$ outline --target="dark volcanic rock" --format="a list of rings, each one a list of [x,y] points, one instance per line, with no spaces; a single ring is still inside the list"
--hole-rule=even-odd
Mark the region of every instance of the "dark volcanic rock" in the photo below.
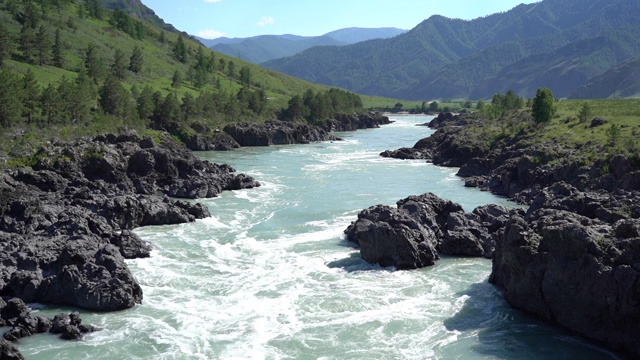
[[[348,240],[359,244],[362,258],[366,261],[384,266],[393,266],[399,269],[413,269],[433,265],[438,258],[436,249],[437,239],[433,231],[428,227],[421,225],[418,221],[402,211],[386,206],[379,205],[362,211],[358,216],[358,220],[346,230]]]
[[[494,240],[511,213],[505,208],[490,205],[477,208],[473,213],[465,214],[461,206],[428,193],[418,196],[411,196],[397,202],[397,208],[379,205],[363,210],[358,216],[358,220],[352,223],[345,231],[347,239],[358,244],[364,260],[384,266],[393,266],[399,269],[412,269],[433,265],[438,258],[438,251],[444,254],[455,255],[492,257],[494,248]]]
[[[375,113],[371,113],[358,115],[357,114],[351,115],[335,115],[334,118],[326,122],[322,127],[327,131],[354,131],[360,129],[377,128],[381,125],[390,124],[391,122],[389,118],[379,113]]]
[[[339,139],[329,134],[323,129],[319,127],[310,125],[275,120],[273,121],[268,121],[263,124],[247,123],[240,123],[228,125],[224,128],[224,132],[228,134],[241,146],[264,146],[294,144],[306,144],[312,142],[336,140]]]
[[[131,307],[142,300],[141,288],[125,264],[124,258],[148,257],[151,247],[129,230],[141,226],[185,223],[209,216],[207,208],[199,204],[171,199],[167,196],[189,198],[214,197],[224,190],[249,188],[260,185],[252,178],[235,172],[231,167],[199,160],[187,149],[177,144],[166,134],[159,143],[148,137],[141,139],[133,131],[118,136],[111,134],[77,142],[50,144],[38,151],[34,168],[0,174],[0,263],[0,293],[22,299],[27,302],[40,302],[76,306],[94,310],[117,310]],[[11,303],[3,311],[14,311]]]
[[[24,358],[15,345],[8,341],[0,338],[0,359],[5,360],[24,360]]]
[[[503,236],[497,239],[493,268],[490,281],[504,289],[506,299],[513,306],[559,324],[586,337],[606,344],[615,349],[628,352],[640,357],[640,345],[636,339],[640,331],[640,289],[637,285],[640,278],[640,238],[637,231],[639,224],[637,219],[623,219],[612,225],[599,219],[580,215],[575,211],[539,207],[530,211],[526,216],[513,216],[506,224]],[[588,204],[594,200],[577,192],[571,196],[586,214],[590,212]],[[565,198],[558,207],[566,206],[573,201]]]

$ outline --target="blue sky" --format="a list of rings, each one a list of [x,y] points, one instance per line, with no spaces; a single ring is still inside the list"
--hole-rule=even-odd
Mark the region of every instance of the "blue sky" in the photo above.
[[[269,34],[291,34],[309,36],[321,35],[334,30],[350,27],[395,27],[405,29],[411,29],[425,19],[435,14],[453,18],[471,19],[498,12],[506,11],[522,3],[532,3],[538,1],[520,0],[347,0],[193,0],[142,0],[143,3],[155,11],[159,16],[179,29],[188,33],[206,38],[227,37],[246,37]]]

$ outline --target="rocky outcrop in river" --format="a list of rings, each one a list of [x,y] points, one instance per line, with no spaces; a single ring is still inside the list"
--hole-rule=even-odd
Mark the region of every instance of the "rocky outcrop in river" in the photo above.
[[[340,140],[318,126],[282,121],[275,120],[268,121],[263,124],[249,123],[239,123],[228,125],[224,128],[224,132],[229,135],[241,146],[265,146],[295,144],[306,144],[312,142]]]
[[[472,213],[465,213],[460,205],[428,193],[418,196],[411,196],[397,202],[397,208],[380,205],[374,206],[359,212],[358,219],[345,230],[347,240],[358,243],[363,260],[367,262],[404,269],[413,269],[433,265],[439,257],[438,253],[449,255],[483,257],[492,257],[496,238],[512,212],[505,208],[493,205],[477,207]]]
[[[329,133],[333,131],[354,131],[358,129],[376,128],[381,125],[390,123],[389,118],[378,113],[367,113],[369,114],[336,115],[331,119],[312,124],[275,120],[268,121],[263,124],[251,123],[239,123],[227,125],[224,129],[224,133],[231,137],[239,146],[263,146],[297,144],[307,144],[313,142],[342,140]],[[194,145],[191,149],[206,148],[204,149],[226,150],[235,146],[229,140],[222,136],[218,135],[218,145],[212,146]],[[227,148],[219,143],[224,139]]]
[[[567,183],[557,183],[541,192],[525,215],[519,214],[510,218],[505,227],[504,234],[496,243],[496,249],[490,281],[503,289],[507,301],[513,306],[558,324],[586,337],[640,357],[640,343],[636,340],[640,330],[640,209],[637,200],[639,194],[619,192],[610,197],[605,193],[581,192]]]
[[[359,129],[377,128],[381,125],[391,124],[391,122],[388,117],[376,112],[371,112],[366,114],[339,115],[335,115],[334,118],[327,121],[321,126],[327,131],[355,131]]]
[[[43,147],[30,160],[34,165],[0,174],[0,261],[4,265],[0,270],[0,294],[19,298],[27,302],[37,302],[76,306],[93,310],[116,310],[131,307],[142,300],[142,291],[123,259],[149,256],[151,247],[129,230],[140,226],[184,223],[209,216],[208,210],[200,204],[175,200],[168,197],[196,198],[217,196],[221,191],[259,186],[251,177],[235,173],[231,167],[198,160],[188,149],[178,145],[166,134],[158,143],[149,137],[141,138],[134,133],[109,135],[68,143],[55,143]]]
[[[527,212],[513,212],[500,221],[495,243],[495,251],[490,281],[504,290],[505,297],[512,306],[550,321],[585,337],[640,358],[640,346],[636,338],[640,332],[640,241],[640,163],[621,154],[590,162],[577,149],[566,148],[555,142],[524,141],[527,135],[525,131],[510,139],[494,139],[495,143],[488,144],[488,139],[472,141],[467,128],[471,122],[477,121],[474,115],[460,116],[441,114],[429,124],[437,130],[431,137],[418,141],[414,147],[382,152],[382,156],[404,159],[427,159],[437,165],[459,167],[458,175],[465,178],[466,186],[476,186],[530,205]],[[477,235],[458,233],[457,238],[470,242]],[[482,124],[477,123],[472,131],[482,133]],[[460,216],[455,212],[450,217]]]

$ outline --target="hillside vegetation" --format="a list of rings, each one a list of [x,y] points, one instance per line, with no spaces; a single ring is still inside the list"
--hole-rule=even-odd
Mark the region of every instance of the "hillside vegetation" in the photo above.
[[[520,5],[509,11],[469,21],[432,16],[408,32],[390,39],[376,40],[340,47],[316,47],[291,57],[267,62],[267,67],[312,81],[345,88],[359,93],[415,100],[446,98],[486,99],[497,93],[512,89],[522,96],[532,97],[540,86],[547,86],[560,98],[569,96],[578,88],[623,62],[640,55],[640,22],[637,15],[640,11],[640,2],[633,0],[597,0],[586,2],[579,0],[545,0],[538,3]]]
[[[12,0],[0,3],[0,133],[0,158],[25,155],[48,137],[63,139],[109,131],[115,132],[124,127],[142,131],[167,130],[179,138],[197,129],[210,133],[230,122],[246,121],[259,122],[277,117],[293,97],[310,91],[322,100],[321,93],[330,91],[328,87],[314,84],[212,51],[181,33],[169,31],[146,22],[133,5],[144,6],[138,1],[119,2],[106,1],[117,10],[108,10],[99,0]],[[324,115],[334,108],[317,110]],[[141,15],[154,13],[147,9]]]
[[[579,100],[575,99],[555,100],[553,106],[553,116],[547,121],[536,122],[531,110],[532,102],[522,99],[518,102],[513,102],[514,107],[496,110],[496,95],[494,101],[478,110],[481,120],[462,129],[464,140],[488,149],[518,143],[522,146],[537,146],[540,150],[540,158],[534,160],[540,163],[565,161],[569,153],[572,158],[580,158],[584,164],[590,164],[596,161],[607,161],[618,155],[622,155],[640,160],[640,122],[640,99],[611,99]],[[564,155],[555,153],[559,149],[568,152]]]

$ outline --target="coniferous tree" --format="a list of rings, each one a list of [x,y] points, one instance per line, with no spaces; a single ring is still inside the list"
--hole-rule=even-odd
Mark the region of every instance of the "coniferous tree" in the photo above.
[[[39,65],[45,65],[49,61],[51,48],[52,44],[45,26],[41,25],[38,29],[36,33],[35,40],[35,48],[37,55]]]
[[[191,93],[185,93],[182,99],[181,107],[182,117],[183,121],[187,121],[195,117],[197,113],[197,108],[195,99]]]
[[[153,116],[154,108],[154,94],[152,88],[147,84],[143,89],[139,95],[136,100],[136,107],[138,114],[139,118],[143,120],[149,120]]]
[[[33,63],[35,52],[35,45],[34,47],[36,37],[34,29],[30,27],[23,25],[20,35],[19,45],[19,49],[22,53],[23,57],[26,62]]]
[[[29,68],[23,77],[22,82],[22,101],[23,111],[22,115],[26,118],[28,123],[32,122],[35,116],[37,116],[37,112],[39,104],[39,100],[41,95],[40,88],[35,77],[35,75],[31,69]]]
[[[235,79],[235,63],[231,60],[230,60],[227,65],[227,76],[232,79]]]
[[[177,91],[180,87],[182,83],[182,76],[178,70],[176,70],[173,75],[171,87],[177,92]]]
[[[214,72],[216,65],[216,60],[215,53],[212,51],[211,51],[208,56],[206,64],[207,70],[207,71],[211,73]]]
[[[133,35],[135,39],[140,40],[144,40],[146,32],[146,28],[143,22],[141,21],[135,21],[134,24],[134,33]]]
[[[587,120],[591,117],[591,108],[589,104],[585,102],[581,107],[580,112],[579,110],[578,116],[579,122],[583,123],[588,121]]]
[[[116,49],[111,67],[111,73],[119,80],[124,80],[126,75],[126,63],[125,56],[124,52],[120,49]]]
[[[35,30],[38,26],[41,18],[40,14],[35,4],[32,0],[24,0],[24,10],[20,19],[23,26],[30,28]]]
[[[54,42],[52,50],[52,57],[53,65],[61,69],[64,65],[63,47],[60,29],[58,28],[55,33]]]
[[[134,35],[134,28],[133,21],[129,15],[125,13],[122,9],[118,8],[112,12],[110,17],[109,22],[112,26],[132,36]]]
[[[158,38],[158,40],[161,44],[165,44],[167,40],[166,41],[166,36],[164,31],[162,30],[161,29]]]
[[[115,74],[110,74],[105,80],[99,91],[99,103],[104,112],[111,115],[123,117],[126,115],[128,108],[128,103],[129,95],[125,88],[124,88]]]
[[[0,23],[0,66],[3,64],[4,60],[8,58],[13,50],[14,46],[13,45],[13,41],[10,35],[5,27]]]
[[[91,17],[96,19],[101,20],[103,15],[103,9],[100,0],[85,0],[85,5],[86,13]]]
[[[176,59],[177,60],[182,63],[186,63],[188,59],[188,53],[187,48],[181,35],[179,35],[177,39],[176,43],[173,49],[173,54]]]
[[[99,58],[97,51],[97,47],[94,43],[90,43],[87,48],[85,52],[85,58],[84,62],[86,71],[88,76],[93,79],[96,84],[103,78],[104,70],[104,64],[101,58]]]
[[[252,80],[251,77],[251,71],[249,67],[245,66],[243,66],[240,70],[240,83],[244,86],[250,86]]]
[[[22,104],[21,100],[22,96],[22,88],[19,77],[13,72],[3,67],[0,70],[0,126],[6,127],[10,126],[19,120],[22,110]]]
[[[40,98],[40,106],[42,110],[43,114],[46,119],[48,124],[50,125],[52,121],[57,115],[60,111],[60,99],[58,95],[56,86],[50,83],[43,91]]]
[[[142,71],[143,65],[144,62],[142,49],[139,46],[135,45],[130,58],[129,66],[129,70],[137,74],[138,73]]]

